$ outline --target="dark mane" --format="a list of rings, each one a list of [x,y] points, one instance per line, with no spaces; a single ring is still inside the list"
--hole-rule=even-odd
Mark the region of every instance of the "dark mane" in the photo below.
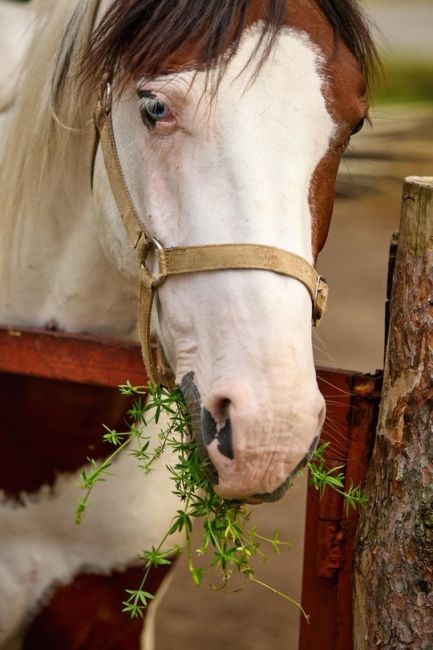
[[[83,59],[83,72],[85,76],[96,79],[100,78],[102,71],[115,70],[124,80],[131,75],[154,74],[161,71],[161,65],[188,43],[199,43],[196,59],[198,65],[207,70],[222,62],[227,62],[236,51],[245,28],[247,16],[252,4],[252,0],[115,0],[95,32]],[[356,0],[314,0],[331,23],[336,34],[340,35],[356,58],[367,81],[378,62],[377,52],[371,36],[368,21]],[[277,32],[284,22],[288,0],[266,0],[267,11],[263,16],[263,28],[258,66],[266,59],[270,52]]]
[[[370,23],[367,16],[359,5],[358,0],[315,0],[328,19],[333,28],[335,33],[341,37],[357,60],[363,74],[368,82],[374,74],[379,64],[379,56],[371,34]]]

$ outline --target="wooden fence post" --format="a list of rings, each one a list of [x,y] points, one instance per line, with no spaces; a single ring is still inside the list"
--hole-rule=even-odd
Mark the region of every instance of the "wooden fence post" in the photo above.
[[[354,566],[354,650],[433,649],[433,178],[410,177],[405,180],[398,252],[394,277],[390,324],[381,407],[374,452],[368,472],[366,490],[370,502],[361,516],[357,537]]]

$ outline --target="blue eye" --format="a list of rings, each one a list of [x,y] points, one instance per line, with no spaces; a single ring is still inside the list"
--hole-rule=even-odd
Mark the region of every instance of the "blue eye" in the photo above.
[[[170,111],[166,105],[166,104],[160,101],[155,96],[149,95],[141,97],[140,106],[140,110],[143,121],[153,126],[156,122],[164,120],[170,116]]]

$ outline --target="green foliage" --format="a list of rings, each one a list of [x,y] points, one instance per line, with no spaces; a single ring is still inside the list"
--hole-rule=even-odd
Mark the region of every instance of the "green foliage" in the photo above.
[[[310,484],[317,489],[322,497],[327,487],[333,489],[344,497],[346,513],[347,514],[350,508],[355,509],[366,506],[367,500],[360,486],[354,486],[352,482],[349,489],[345,491],[345,474],[339,471],[344,468],[344,464],[334,467],[327,467],[325,459],[325,453],[330,443],[322,443],[316,450],[312,460],[308,465],[310,473],[309,476]]]
[[[403,59],[405,60],[389,59],[384,61],[382,82],[378,85],[373,94],[373,104],[394,103],[433,103],[433,64],[427,60],[423,60],[417,61],[410,58]]]
[[[175,463],[166,466],[173,483],[173,491],[183,506],[178,510],[158,546],[143,551],[140,557],[144,563],[143,579],[138,589],[128,591],[122,609],[134,618],[142,616],[153,595],[144,590],[150,571],[158,566],[171,564],[173,557],[181,550],[186,550],[188,568],[193,582],[200,587],[206,570],[200,563],[207,559],[208,567],[214,570],[218,583],[211,586],[216,589],[226,588],[235,575],[258,584],[299,607],[306,617],[300,605],[288,596],[257,578],[256,569],[252,562],[256,558],[266,559],[265,547],[277,555],[291,548],[290,542],[281,541],[277,530],[271,538],[260,535],[250,522],[251,514],[244,502],[222,499],[216,495],[206,472],[206,461],[201,460],[197,446],[191,435],[190,418],[179,388],[169,392],[158,386],[151,386],[146,390],[128,383],[120,387],[121,394],[135,399],[128,415],[133,423],[129,431],[122,433],[105,428],[104,440],[115,448],[101,463],[89,458],[90,467],[81,473],[81,486],[86,494],[77,506],[76,522],[80,523],[89,503],[90,494],[97,483],[106,479],[117,456],[125,451],[135,456],[144,473],[148,474],[166,449],[172,450]],[[322,495],[328,486],[344,496],[347,508],[365,505],[366,500],[359,487],[352,486],[344,492],[344,475],[340,472],[342,466],[332,468],[326,467],[325,454],[327,444],[322,444],[309,464],[311,483]],[[150,438],[145,435],[145,426],[151,422],[158,423],[162,414],[167,416],[168,425],[161,430],[156,448],[150,450]],[[191,534],[195,519],[202,519],[201,540],[198,548],[194,550]],[[182,532],[185,540],[181,546],[169,544],[170,535]],[[147,392],[150,397],[145,401]]]

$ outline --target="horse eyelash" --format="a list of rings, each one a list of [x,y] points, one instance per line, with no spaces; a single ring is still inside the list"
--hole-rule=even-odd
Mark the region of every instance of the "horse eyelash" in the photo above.
[[[149,90],[137,90],[137,94],[139,99],[156,99],[156,94],[153,92]]]
[[[140,103],[141,106],[145,106],[146,108],[151,109],[156,108],[157,106],[160,102],[155,98],[153,98],[149,96],[148,96],[144,98],[143,97]]]

